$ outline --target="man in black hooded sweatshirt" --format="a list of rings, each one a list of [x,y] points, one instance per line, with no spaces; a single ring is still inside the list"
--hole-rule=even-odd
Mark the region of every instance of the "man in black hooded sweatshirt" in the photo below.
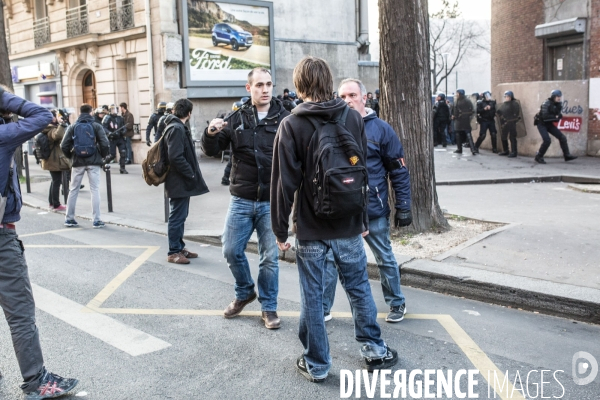
[[[289,250],[288,235],[289,216],[294,203],[293,228],[296,234],[296,254],[301,290],[301,310],[299,336],[305,351],[296,361],[296,369],[311,382],[321,382],[325,380],[331,367],[328,339],[323,317],[323,304],[324,270],[326,266],[326,253],[332,251],[341,281],[347,294],[353,311],[356,341],[362,343],[361,354],[369,371],[388,368],[396,364],[398,359],[397,352],[389,348],[381,337],[381,330],[376,320],[377,311],[371,292],[366,269],[366,256],[361,235],[367,235],[369,224],[366,201],[360,213],[333,219],[320,218],[315,211],[311,177],[315,176],[318,152],[312,151],[315,142],[311,143],[311,139],[318,133],[320,124],[343,124],[346,128],[337,127],[336,138],[347,143],[351,135],[354,148],[360,149],[347,160],[352,166],[365,164],[367,152],[367,143],[362,116],[356,111],[350,109],[342,99],[333,97],[333,79],[329,66],[324,60],[309,56],[300,61],[293,71],[293,83],[304,102],[296,107],[290,116],[282,121],[278,131],[273,152],[273,169],[271,181],[271,219],[279,250]],[[351,184],[354,179],[341,176],[340,183]],[[318,139],[326,137],[319,134]]]

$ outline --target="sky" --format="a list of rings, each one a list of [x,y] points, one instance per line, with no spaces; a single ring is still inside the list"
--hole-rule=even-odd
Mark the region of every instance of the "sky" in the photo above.
[[[476,19],[491,19],[491,0],[458,0],[459,6],[461,14],[460,18],[469,19],[471,20]],[[442,0],[429,0],[429,9],[430,13],[435,12],[440,10],[442,2]]]

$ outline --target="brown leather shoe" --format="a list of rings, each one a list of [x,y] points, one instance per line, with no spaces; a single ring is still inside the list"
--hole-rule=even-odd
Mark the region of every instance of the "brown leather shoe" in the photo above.
[[[245,306],[256,300],[257,296],[256,292],[253,293],[248,299],[244,300],[238,300],[237,298],[229,304],[229,305],[224,311],[224,318],[233,318],[239,315],[243,310]]]
[[[280,327],[280,319],[278,316],[276,311],[263,311],[262,314],[262,320],[264,321],[266,329],[279,329]]]
[[[185,257],[189,259],[194,258],[198,258],[198,254],[196,253],[191,252],[185,248],[181,251],[181,254],[185,256]]]
[[[188,264],[191,262],[181,253],[176,253],[168,256],[167,261],[171,263],[182,264]]]

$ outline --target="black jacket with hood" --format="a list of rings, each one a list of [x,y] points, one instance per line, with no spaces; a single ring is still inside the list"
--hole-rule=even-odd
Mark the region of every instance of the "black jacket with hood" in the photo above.
[[[340,219],[321,219],[314,214],[312,194],[302,185],[304,177],[314,177],[317,154],[307,152],[311,138],[315,131],[314,125],[304,116],[309,116],[326,120],[335,120],[340,116],[347,105],[342,99],[338,98],[323,103],[305,102],[297,106],[289,117],[282,121],[278,131],[273,152],[273,165],[271,193],[271,219],[274,233],[281,244],[288,239],[289,216],[294,203],[293,222],[297,240],[327,240],[354,237],[368,229],[368,218],[366,206],[363,213]],[[363,150],[362,158],[367,158],[367,140],[362,116],[356,110],[349,110],[346,120],[346,128],[353,134],[356,141]]]
[[[170,168],[165,179],[165,189],[169,198],[181,198],[195,196],[207,193],[209,191],[202,176],[196,154],[193,140],[189,129],[179,118],[174,115],[168,115],[165,121],[167,126],[164,132],[163,144],[167,155]]]
[[[290,114],[283,106],[281,101],[273,97],[266,117],[259,121],[256,112],[256,108],[250,105],[250,100],[234,115],[229,119],[228,124],[223,130],[213,136],[208,135],[206,129],[202,137],[202,148],[205,154],[209,156],[217,155],[221,151],[228,149],[230,144],[232,148],[232,167],[230,177],[230,194],[244,199],[256,201],[270,201],[271,169],[275,136],[282,120]]]

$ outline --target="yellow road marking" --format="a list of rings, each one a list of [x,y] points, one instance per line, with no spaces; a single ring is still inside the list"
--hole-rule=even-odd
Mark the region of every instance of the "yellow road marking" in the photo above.
[[[111,249],[115,249],[119,248],[128,249],[154,249],[153,252],[159,249],[159,246],[138,246],[116,245],[26,245],[27,248],[90,248]]]
[[[75,231],[82,230],[82,228],[67,228],[65,229],[61,229],[48,231],[35,233],[25,234],[19,234],[19,238],[41,235],[58,233],[68,231]]]
[[[99,308],[103,302],[105,302],[116,290],[122,284],[147,260],[161,247],[158,246],[145,246],[146,250],[122,271],[107,285],[97,294],[95,298],[90,301],[87,306],[93,309]]]

